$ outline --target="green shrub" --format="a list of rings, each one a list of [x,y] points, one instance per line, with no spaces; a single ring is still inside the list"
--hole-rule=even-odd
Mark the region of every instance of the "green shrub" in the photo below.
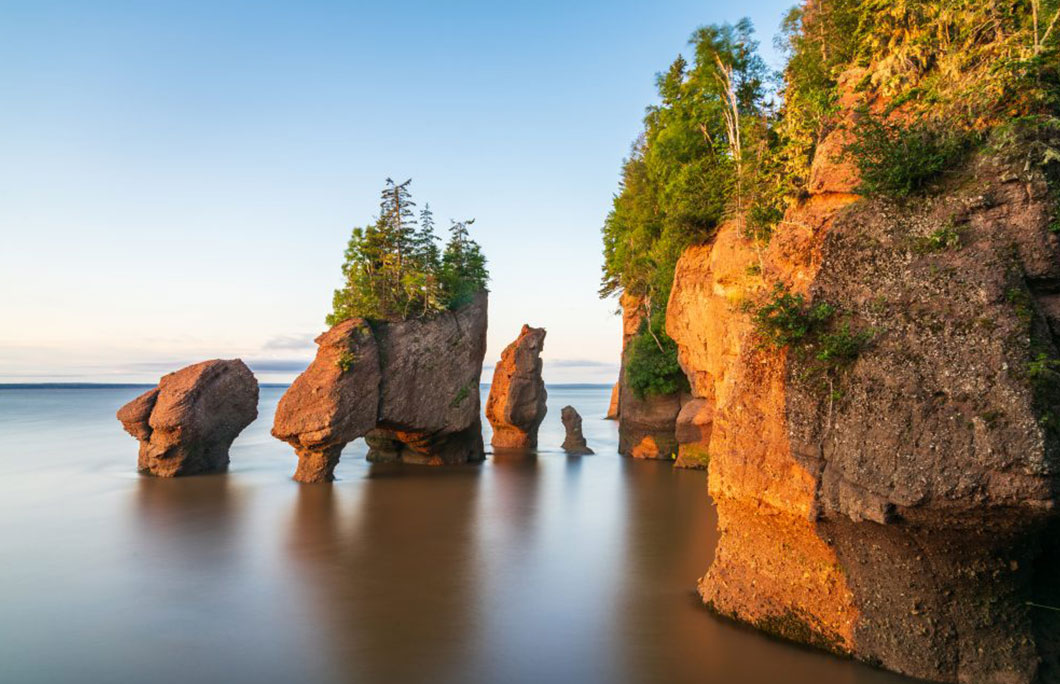
[[[638,398],[669,394],[689,390],[688,381],[677,360],[677,344],[661,329],[653,336],[645,324],[631,341],[625,369],[625,376],[630,388]]]
[[[873,336],[871,331],[864,330],[858,331],[852,331],[849,322],[845,322],[834,331],[822,333],[815,347],[816,351],[815,356],[816,360],[833,365],[844,365],[855,360]]]
[[[961,246],[960,237],[960,233],[956,226],[952,223],[934,231],[930,235],[916,239],[914,247],[914,251],[921,254],[957,249]]]
[[[864,195],[903,198],[923,191],[930,182],[955,163],[968,147],[966,137],[946,131],[924,121],[918,121],[906,126],[878,118],[863,110],[855,131],[855,141],[845,147],[845,152],[851,155],[860,172],[861,182],[858,190]]]
[[[757,333],[767,345],[779,348],[789,346],[799,343],[817,327],[831,318],[835,310],[831,305],[823,302],[809,307],[801,294],[792,295],[782,283],[776,283],[772,292],[772,297],[754,309],[752,320]]]

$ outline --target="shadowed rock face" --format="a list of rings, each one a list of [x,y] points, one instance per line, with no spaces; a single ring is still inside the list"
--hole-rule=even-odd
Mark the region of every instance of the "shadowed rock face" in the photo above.
[[[229,463],[229,447],[238,434],[257,417],[258,385],[252,373],[241,360],[211,360],[190,366],[163,377],[157,386],[122,407],[116,414],[127,432],[140,441],[138,468],[141,472],[163,477],[225,471]]]
[[[901,206],[851,195],[850,169],[832,169],[818,151],[810,196],[788,211],[764,255],[761,277],[746,272],[757,259],[733,222],[722,225],[712,243],[687,249],[677,267],[666,323],[699,406],[688,413],[709,414],[709,489],[719,514],[720,539],[713,564],[699,584],[700,595],[713,610],[784,637],[840,652],[913,676],[947,682],[1035,682],[1057,677],[1056,616],[1029,603],[1055,604],[1057,571],[1055,513],[1060,481],[1060,436],[1051,421],[1060,413],[1060,391],[1054,378],[1033,380],[1036,354],[1057,359],[1058,323],[1053,306],[1060,281],[1060,239],[1047,230],[1054,211],[1041,176],[1033,167],[977,157],[956,172],[939,195]],[[732,302],[766,296],[776,280],[812,300],[836,304],[853,330],[873,330],[872,342],[848,368],[827,377],[814,373],[809,360],[795,351],[762,349],[748,319]],[[928,237],[947,227],[959,233],[959,245],[926,250]]]
[[[562,447],[568,454],[593,454],[594,452],[588,447],[582,431],[582,419],[579,413],[571,406],[565,406],[561,411],[561,419],[565,429],[566,433]]]
[[[545,416],[547,394],[542,376],[542,362],[540,358],[546,332],[544,328],[534,328],[524,325],[518,338],[505,348],[495,370],[486,407],[486,415],[493,429],[492,447],[514,449],[536,448],[538,429]]]
[[[402,460],[427,464],[463,463],[482,459],[479,385],[487,324],[487,294],[481,293],[466,307],[426,319],[371,324],[361,319],[351,319],[337,325],[317,338],[318,352],[313,362],[295,381],[278,403],[272,435],[294,446],[300,460],[294,478],[301,482],[331,481],[343,446],[360,437],[368,438],[371,460]]]

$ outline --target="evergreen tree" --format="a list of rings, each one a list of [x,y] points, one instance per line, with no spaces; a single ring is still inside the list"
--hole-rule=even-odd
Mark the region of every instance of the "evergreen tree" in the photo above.
[[[454,223],[444,255],[440,253],[433,215],[428,204],[423,207],[417,224],[413,211],[414,204],[409,188],[411,179],[399,184],[388,178],[381,194],[380,213],[374,223],[365,228],[355,228],[348,243],[342,268],[344,286],[333,294],[333,311],[327,317],[327,324],[334,325],[353,316],[374,320],[399,320],[417,316],[426,316],[467,303],[477,291],[484,289],[488,276],[480,247],[470,237],[466,226],[473,222]]]
[[[442,257],[441,276],[443,287],[447,294],[449,308],[456,308],[470,302],[474,294],[485,289],[488,278],[485,258],[478,244],[470,238],[467,226],[474,224],[474,218],[460,222],[451,221],[450,237]]]

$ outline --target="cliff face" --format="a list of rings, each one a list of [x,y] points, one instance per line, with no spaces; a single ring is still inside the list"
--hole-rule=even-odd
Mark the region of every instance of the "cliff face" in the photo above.
[[[1043,601],[1035,582],[1057,570],[1038,558],[1043,526],[1053,514],[1060,485],[1056,416],[1060,414],[1056,374],[1042,368],[1056,358],[1060,326],[1060,238],[1048,229],[1055,207],[1040,172],[1032,166],[979,155],[963,164],[940,195],[899,205],[852,195],[857,173],[825,151],[843,149],[839,131],[818,148],[808,198],[788,211],[761,256],[741,237],[738,222],[725,223],[710,244],[687,249],[677,267],[666,323],[698,403],[695,413],[709,415],[709,429],[700,432],[710,456],[709,489],[718,511],[721,536],[714,562],[699,584],[700,595],[715,611],[783,636],[855,656],[904,673],[933,680],[1028,682],[1046,676],[1053,642],[1041,626],[1054,615],[1026,604]],[[822,375],[797,351],[764,349],[741,302],[762,301],[776,281],[815,302],[835,303],[845,324],[872,337],[850,368]]]
[[[640,328],[645,316],[640,299],[624,293],[620,298],[623,326],[623,341],[622,362],[617,392],[617,409],[619,424],[619,454],[639,458],[671,460],[678,450],[675,432],[675,422],[682,405],[682,396],[678,393],[638,397],[629,385],[625,370],[629,354],[630,342]]]
[[[367,436],[370,448],[369,460],[400,460],[431,464],[460,463],[484,458],[481,434],[479,386],[487,325],[487,294],[481,293],[467,306],[426,319],[374,324],[353,318],[337,325],[317,339],[318,353],[312,364],[295,381],[278,403],[272,434],[295,447],[300,461],[294,479],[304,482],[331,481],[341,450],[349,441]]]

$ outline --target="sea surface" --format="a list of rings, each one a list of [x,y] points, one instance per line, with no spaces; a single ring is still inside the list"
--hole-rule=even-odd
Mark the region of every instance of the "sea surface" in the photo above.
[[[536,457],[490,457],[482,464],[448,468],[367,464],[363,441],[347,446],[332,485],[299,485],[290,479],[296,462],[291,448],[268,435],[272,415],[283,388],[262,387],[259,418],[235,441],[229,473],[162,481],[135,472],[137,445],[114,418],[115,410],[146,388],[0,388],[0,683],[367,682],[514,682],[553,683],[694,682],[875,683],[908,681],[859,664],[783,643],[712,616],[701,606],[693,587],[710,564],[717,519],[706,495],[706,474],[617,456],[617,424],[603,419],[610,394],[607,387],[551,387]],[[559,409],[568,403],[580,410],[593,456],[567,457],[559,448],[563,435]]]

